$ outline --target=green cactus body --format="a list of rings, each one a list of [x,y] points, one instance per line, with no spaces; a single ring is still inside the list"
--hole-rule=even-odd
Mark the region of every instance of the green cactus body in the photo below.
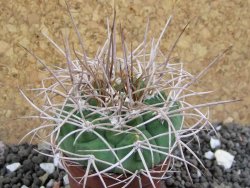
[[[109,147],[99,138],[97,138],[93,140],[88,142],[83,142],[77,141],[75,145],[75,153],[83,155],[94,155],[97,159],[101,160],[114,164],[116,161],[115,157],[112,153],[111,151],[100,151],[102,152],[96,151],[89,151],[92,150],[109,149]],[[97,166],[99,170],[104,170],[104,169],[109,167],[109,165],[100,162],[96,162],[96,166]],[[84,165],[86,165],[86,161],[84,161],[80,162]],[[109,142],[110,147],[114,148],[114,145],[113,145],[110,143]]]
[[[175,135],[171,132],[171,137],[167,134],[157,137],[159,134],[168,133],[170,128],[166,120],[156,119],[147,123],[136,130],[131,130],[130,132],[117,134],[118,132],[112,129],[114,128],[106,125],[105,127],[111,130],[106,130],[95,128],[96,133],[104,139],[106,140],[109,146],[103,142],[104,141],[91,131],[86,131],[84,132],[80,130],[76,133],[69,136],[64,140],[60,146],[62,149],[76,154],[87,155],[94,155],[96,159],[102,160],[112,164],[117,163],[118,160],[122,160],[133,148],[136,142],[140,141],[147,149],[140,148],[142,155],[149,169],[164,161],[167,156],[155,151],[151,151],[149,145],[145,139],[149,139],[156,136],[156,138],[149,140],[150,145],[155,146],[154,149],[165,152],[168,152],[168,148],[172,146],[175,140]],[[123,168],[131,172],[135,172],[136,170],[145,169],[140,155],[137,150],[132,155],[122,163]],[[142,123],[156,116],[154,112],[149,111],[132,119],[126,121],[126,127],[120,127],[125,130],[129,127],[133,128]],[[152,105],[156,108],[163,107],[163,103],[166,98],[165,93],[161,92],[161,96],[158,94],[148,99],[143,100],[145,105]],[[95,122],[92,124],[111,123],[110,120],[99,121],[98,118],[102,118],[101,114],[94,113],[90,110],[82,110],[86,121]],[[60,129],[58,141],[73,131],[77,130],[76,126],[65,123]],[[178,114],[174,114],[176,115],[169,118],[176,130],[181,128],[183,116]],[[110,166],[101,162],[96,162],[96,166],[100,171]],[[178,102],[174,102],[173,106],[169,108],[169,111],[175,110],[180,108],[180,104]],[[109,172],[118,173],[124,172],[119,168],[114,168]],[[73,114],[81,118],[79,111]],[[87,161],[82,161],[81,164],[86,167]],[[67,108],[66,111],[70,112],[74,108]],[[126,146],[130,146],[122,149],[115,149]],[[113,152],[108,148],[110,147],[114,148]],[[163,148],[157,148],[157,146],[161,147]],[[115,152],[116,156],[112,153]],[[78,137],[76,141],[76,137]],[[95,150],[97,151],[90,151]]]
[[[75,151],[74,145],[73,145],[75,137],[75,134],[73,134],[67,137],[64,137],[73,131],[75,131],[77,128],[73,125],[66,123],[60,128],[60,129],[58,141],[61,141],[63,138],[63,140],[59,146],[59,147],[68,152],[74,153]]]
[[[145,169],[145,168],[138,152],[139,151],[136,151],[125,161],[122,163],[123,167],[124,168],[132,172],[135,172],[136,170]],[[154,152],[153,153],[153,157],[149,149],[148,150],[144,149],[141,149],[143,157],[146,162],[148,168],[152,168],[154,165],[159,164],[160,160],[159,154]],[[117,147],[128,146],[126,145],[131,145],[140,140],[140,141],[144,141],[145,140],[143,137],[136,134],[128,134],[117,146]],[[117,153],[118,156],[120,160],[124,158],[133,148],[133,146],[130,147],[125,149],[118,150]],[[149,138],[151,137],[150,132],[149,134],[146,130],[141,132],[143,133],[145,137]],[[116,169],[115,172],[117,173],[119,173],[123,172],[119,169]],[[151,139],[150,144],[156,144],[154,140],[152,140]],[[152,161],[152,157],[153,159],[155,161]]]

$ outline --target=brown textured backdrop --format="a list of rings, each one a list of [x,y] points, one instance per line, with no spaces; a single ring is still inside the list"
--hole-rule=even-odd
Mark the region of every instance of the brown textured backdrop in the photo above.
[[[214,66],[205,77],[201,79],[197,90],[212,90],[216,92],[205,100],[220,100],[240,98],[244,100],[243,102],[220,106],[210,109],[211,121],[233,121],[248,124],[250,120],[249,74],[250,70],[249,54],[250,44],[250,16],[249,12],[250,0],[195,0],[191,1],[151,0],[117,0],[116,5],[118,22],[126,28],[125,33],[128,41],[132,40],[135,46],[143,37],[146,22],[148,15],[150,19],[150,36],[158,37],[160,32],[169,16],[173,14],[174,18],[170,28],[164,37],[160,47],[165,51],[169,48],[187,22],[191,20],[191,23],[182,37],[174,52],[174,56],[178,56],[180,61],[185,62],[185,67],[195,75],[206,66],[210,60],[227,47],[233,44],[233,48],[218,65]],[[62,46],[62,31],[70,29],[72,41],[76,42],[71,23],[63,0],[14,0],[10,1],[0,0],[0,97],[0,140],[10,143],[16,143],[28,130],[39,125],[37,121],[21,119],[18,117],[31,114],[32,110],[25,102],[18,92],[18,87],[27,88],[39,86],[39,80],[46,76],[43,67],[37,64],[35,60],[17,45],[21,44],[31,50],[37,55],[42,58],[50,65],[62,65],[64,61],[52,46],[43,36],[41,32],[46,33]],[[93,55],[97,49],[97,46],[103,44],[106,34],[106,18],[112,16],[113,2],[106,0],[68,0],[70,8],[85,41],[87,51],[89,55]],[[195,103],[204,99],[196,99]]]

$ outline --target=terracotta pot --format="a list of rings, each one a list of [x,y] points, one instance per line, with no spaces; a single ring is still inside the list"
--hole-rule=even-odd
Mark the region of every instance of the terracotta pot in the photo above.
[[[70,188],[83,188],[83,179],[80,183],[81,177],[83,177],[85,173],[84,169],[80,166],[73,165],[73,164],[68,162],[64,162],[65,166],[70,174],[75,178],[73,178],[69,175]],[[124,182],[114,185],[120,181],[125,179],[125,175],[113,174],[110,177],[106,175],[102,175],[102,177],[107,186],[111,186],[111,188],[119,188],[123,187],[126,183]],[[87,180],[85,188],[102,188],[104,187],[101,181],[99,176],[95,176],[91,177],[88,177]],[[141,173],[140,178],[142,183],[142,187],[145,188],[153,188],[149,178]],[[135,177],[129,184],[126,188],[138,188],[140,187],[139,183],[140,181],[138,177]],[[155,167],[153,170],[158,171],[161,169],[163,171],[169,168],[170,162],[168,161],[163,167],[159,166]],[[154,181],[156,188],[162,188],[163,183],[160,181],[155,179],[152,181]],[[155,177],[160,177],[164,174],[163,173],[151,172],[151,175]]]

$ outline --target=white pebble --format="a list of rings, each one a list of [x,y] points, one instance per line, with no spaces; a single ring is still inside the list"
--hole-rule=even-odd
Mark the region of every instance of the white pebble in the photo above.
[[[55,180],[51,179],[50,180],[46,185],[47,188],[49,188],[53,187]]]
[[[221,146],[221,143],[219,139],[211,137],[210,141],[210,145],[212,149],[213,149],[217,148]]]
[[[22,185],[21,188],[30,188],[25,185]]]
[[[215,129],[218,131],[220,131],[222,127],[221,124],[219,127],[218,125]]]
[[[43,170],[49,174],[51,174],[55,171],[55,167],[53,163],[41,163],[40,166]]]
[[[60,153],[56,153],[53,159],[54,166],[60,168],[60,169],[64,169],[62,164],[60,160]]]
[[[207,151],[209,152],[206,152],[204,156],[205,156],[205,158],[210,160],[214,158],[214,153],[211,151]]]
[[[11,172],[13,172],[17,170],[21,165],[18,161],[17,163],[13,163],[9,165],[6,166],[7,169]]]
[[[197,177],[201,177],[201,175],[202,175],[200,170],[197,170]]]
[[[241,170],[238,170],[237,173],[239,176],[241,174]]]
[[[234,160],[234,156],[226,151],[219,149],[217,151],[216,149],[215,155],[215,159],[216,157],[217,164],[222,166],[226,169],[230,169],[232,165]]]
[[[63,178],[64,185],[68,185],[69,183],[68,175],[66,174]]]

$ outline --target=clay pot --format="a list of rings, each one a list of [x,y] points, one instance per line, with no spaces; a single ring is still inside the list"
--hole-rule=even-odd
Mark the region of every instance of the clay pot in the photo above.
[[[84,169],[80,166],[73,165],[73,164],[68,162],[64,162],[64,164],[68,171],[74,178],[73,178],[69,175],[70,188],[83,188],[83,179],[80,183],[81,177],[83,177],[85,173]],[[102,177],[107,186],[113,185],[112,188],[120,188],[127,184],[124,182],[114,185],[120,181],[125,179],[125,175],[113,174],[111,175],[112,177],[103,174]],[[102,188],[104,187],[99,176],[94,176],[92,177],[88,177],[87,180],[85,188]],[[142,174],[140,176],[143,188],[153,188],[149,178]],[[140,181],[138,177],[136,177],[125,187],[128,188],[138,188],[140,187],[139,183]],[[161,169],[163,171],[169,168],[170,162],[168,161],[165,165],[156,167],[152,170],[158,171]],[[155,184],[156,188],[161,188],[162,186],[162,182],[158,180],[154,179],[153,180]],[[163,173],[151,172],[151,175],[155,177],[160,177],[164,174]]]

